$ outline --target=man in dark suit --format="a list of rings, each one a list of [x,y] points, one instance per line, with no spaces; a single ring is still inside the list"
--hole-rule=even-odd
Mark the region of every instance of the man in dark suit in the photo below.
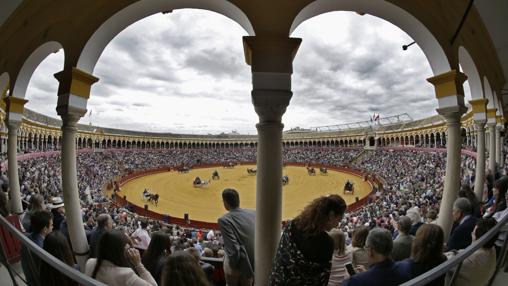
[[[369,233],[366,240],[365,248],[369,258],[369,262],[371,265],[368,271],[363,272],[353,275],[350,279],[345,281],[342,285],[347,286],[373,285],[384,286],[395,286],[403,283],[411,279],[410,273],[406,272],[389,258],[393,247],[392,236],[388,230],[379,228],[374,228]]]
[[[446,251],[456,250],[463,249],[467,247],[471,244],[472,240],[471,234],[477,222],[477,218],[472,215],[472,208],[471,204],[467,198],[458,198],[454,203],[452,212],[454,223],[450,237],[447,244]]]
[[[233,189],[225,189],[222,194],[224,206],[228,213],[218,219],[219,226],[224,242],[225,257],[224,260],[224,269],[227,286],[234,286],[238,285],[245,286],[252,286],[254,277],[254,263],[255,211],[251,210],[241,209],[239,195],[237,191]]]

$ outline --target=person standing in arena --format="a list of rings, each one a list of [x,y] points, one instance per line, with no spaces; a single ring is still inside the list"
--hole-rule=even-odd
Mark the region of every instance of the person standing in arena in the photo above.
[[[224,269],[227,286],[234,286],[238,285],[245,286],[249,286],[253,284],[254,270],[254,263],[255,211],[240,208],[240,201],[238,191],[228,188],[222,192],[223,205],[228,212],[218,219],[219,227],[224,240],[224,247],[226,254],[224,258]]]

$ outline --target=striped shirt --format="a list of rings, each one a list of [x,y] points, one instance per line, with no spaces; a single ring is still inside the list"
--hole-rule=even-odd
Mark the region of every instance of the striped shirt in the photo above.
[[[328,286],[335,286],[340,285],[345,280],[349,278],[349,275],[346,269],[345,264],[352,264],[352,257],[350,252],[347,252],[343,255],[339,255],[337,251],[335,251],[332,257],[332,261],[331,270]]]

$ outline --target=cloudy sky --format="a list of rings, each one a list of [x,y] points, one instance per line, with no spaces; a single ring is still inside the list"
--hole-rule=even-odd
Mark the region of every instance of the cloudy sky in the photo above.
[[[88,106],[91,116],[86,115],[80,123],[133,130],[200,134],[228,132],[235,130],[241,133],[255,134],[255,124],[258,120],[250,99],[251,84],[250,67],[245,64],[241,37],[247,34],[240,26],[228,18],[212,12],[185,9],[168,14],[158,14],[144,19],[132,25],[119,34],[107,47],[100,58],[93,74],[101,79],[93,86]],[[405,51],[400,48],[413,40],[401,30],[380,18],[348,12],[334,12],[315,17],[303,23],[291,36],[304,39],[294,61],[293,86],[293,98],[283,118],[285,129],[300,127],[304,128],[355,122],[369,119],[372,114],[379,113],[381,117],[405,113],[416,119],[436,114],[437,101],[434,96],[433,88],[425,79],[432,75],[430,67],[421,49],[415,44]],[[58,84],[52,75],[62,69],[64,56],[62,50],[44,60],[34,73],[27,91],[28,108],[56,118],[56,95]],[[466,98],[470,97],[466,87]]]

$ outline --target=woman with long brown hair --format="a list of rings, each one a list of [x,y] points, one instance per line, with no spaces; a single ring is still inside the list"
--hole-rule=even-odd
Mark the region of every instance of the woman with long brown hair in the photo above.
[[[171,253],[171,241],[169,235],[165,233],[161,232],[153,232],[150,243],[147,249],[142,256],[142,263],[151,274],[158,284],[160,284],[160,279],[163,268],[167,258]]]
[[[107,231],[100,237],[98,245],[98,254],[97,258],[89,258],[86,264],[85,273],[93,278],[111,286],[121,286],[125,285],[142,286],[157,286],[156,282],[150,273],[143,265],[138,250],[130,246],[128,237],[123,232],[116,230],[111,231]]]
[[[327,232],[338,225],[344,214],[347,206],[343,198],[338,195],[330,195],[318,198],[305,207],[305,209],[294,219],[287,224],[282,235],[269,279],[269,285],[327,285],[330,273],[330,263],[334,249],[334,242]]]
[[[160,285],[165,286],[208,286],[209,283],[203,270],[195,258],[186,252],[182,251],[178,251],[168,257],[162,274]]]
[[[412,278],[416,277],[426,272],[447,260],[443,253],[444,245],[444,233],[440,226],[433,224],[423,224],[418,230],[412,244],[411,256],[409,259],[399,262],[399,264],[404,271],[410,274]],[[425,285],[436,286],[444,285],[444,280],[445,276],[444,275]]]

